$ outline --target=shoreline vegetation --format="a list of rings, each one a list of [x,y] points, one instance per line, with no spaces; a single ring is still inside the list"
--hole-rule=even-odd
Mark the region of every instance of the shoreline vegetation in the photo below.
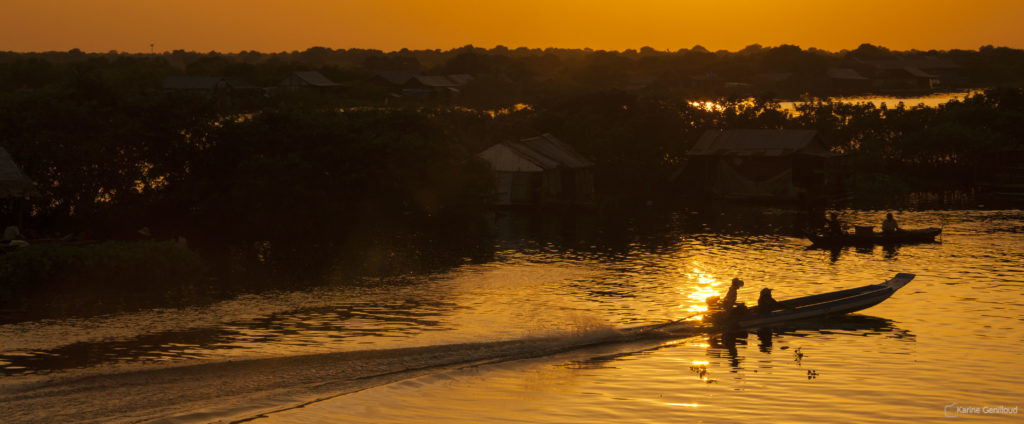
[[[673,52],[482,48],[390,52],[312,48],[302,52],[217,54],[178,51],[160,54],[84,53],[80,51],[35,53],[0,52],[0,143],[35,186],[38,196],[0,199],[0,225],[17,224],[30,239],[112,240],[97,243],[40,245],[0,255],[0,309],[16,316],[88,314],[216,300],[232,293],[437,269],[466,261],[486,261],[494,252],[485,215],[492,200],[493,177],[487,165],[475,155],[493,144],[551,133],[593,161],[598,210],[625,211],[648,204],[685,206],[701,202],[683,195],[688,183],[673,178],[686,161],[685,152],[709,129],[815,129],[832,152],[842,155],[849,175],[845,188],[857,199],[879,202],[913,193],[972,192],[994,177],[1007,152],[1024,150],[1024,51],[986,46],[974,51],[896,52],[870,45],[836,53],[793,46],[763,47],[755,45],[738,52],[710,52],[698,47]],[[915,94],[985,88],[982,92],[935,107],[844,102],[836,97],[874,93]],[[901,69],[922,78],[892,76],[880,70],[895,63]],[[780,105],[781,99],[802,99],[791,113]],[[184,237],[189,245],[157,242]]]

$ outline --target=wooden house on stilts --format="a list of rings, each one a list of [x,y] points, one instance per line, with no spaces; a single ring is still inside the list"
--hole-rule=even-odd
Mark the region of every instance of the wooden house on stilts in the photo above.
[[[738,130],[707,130],[686,154],[687,160],[681,176],[686,187],[718,199],[739,200],[791,201],[826,198],[842,194],[841,156],[832,152],[824,145],[818,132],[813,130],[760,130],[742,129]]]
[[[553,204],[570,205],[591,205],[594,201],[593,167],[594,163],[584,157],[570,146],[550,134],[546,134],[517,141],[498,143],[477,155],[490,164],[495,176],[495,204],[501,206]]]

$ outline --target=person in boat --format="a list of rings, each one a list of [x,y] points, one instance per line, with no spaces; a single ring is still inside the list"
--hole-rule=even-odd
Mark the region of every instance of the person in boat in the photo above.
[[[719,303],[719,304],[723,310],[730,310],[735,306],[738,294],[738,290],[745,284],[741,279],[737,278],[733,278],[731,285],[727,292],[725,296]]]
[[[740,278],[733,278],[731,285],[725,296],[720,302],[720,306],[722,310],[731,315],[742,315],[746,313],[748,309],[743,302],[736,302],[738,294],[738,290],[745,284]]]
[[[767,288],[763,288],[760,292],[757,308],[757,313],[765,313],[780,309],[788,309],[787,307],[773,298],[771,293],[773,289]]]
[[[826,219],[825,225],[826,233],[833,235],[842,235],[843,231],[842,224],[838,217],[838,214],[835,212],[831,212],[828,219]]]
[[[898,224],[894,218],[892,213],[887,213],[886,218],[883,222],[881,227],[883,234],[889,235],[894,234],[900,230]]]

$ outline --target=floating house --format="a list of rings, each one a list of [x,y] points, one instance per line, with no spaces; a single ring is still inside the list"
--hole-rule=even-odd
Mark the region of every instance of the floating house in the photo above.
[[[554,204],[577,205],[588,205],[594,203],[593,164],[570,146],[550,134],[545,134],[538,137],[523,139],[519,141],[498,143],[477,155],[489,163],[495,175],[495,204],[500,206]]]
[[[473,75],[463,74],[439,75],[422,75],[418,73],[409,71],[387,71],[377,73],[369,81],[379,86],[387,87],[396,94],[412,97],[433,97],[446,95],[459,92],[461,88],[474,79]]]
[[[686,164],[680,175],[687,187],[721,199],[738,200],[793,201],[835,194],[841,189],[841,168],[838,155],[829,151],[822,142],[818,132],[813,130],[743,130],[707,130],[686,154]]]
[[[960,82],[959,72],[961,67],[944,59],[928,56],[903,58],[897,57],[887,59],[867,60],[855,59],[848,63],[849,67],[856,69],[860,74],[872,79],[874,88],[889,89],[930,89],[943,85],[954,85]]]
[[[376,73],[373,77],[370,78],[370,82],[380,85],[399,89],[403,87],[418,74],[418,72],[412,71],[384,71]]]
[[[0,146],[0,199],[10,199],[25,198],[38,195],[38,192],[31,180],[26,177],[5,149]]]
[[[279,86],[290,89],[310,89],[320,91],[330,91],[342,88],[341,84],[332,81],[317,71],[299,71],[293,73],[279,84]]]
[[[792,85],[793,85],[793,74],[786,72],[777,72],[773,73],[761,73],[754,76],[753,80],[753,84],[761,90],[776,90],[785,89]]]
[[[0,146],[0,228],[5,228],[9,225],[20,225],[24,216],[27,204],[26,199],[40,195],[34,184],[29,178],[27,178],[5,149]]]
[[[832,89],[839,92],[858,92],[870,90],[873,84],[872,80],[862,75],[852,68],[829,68],[826,73]]]

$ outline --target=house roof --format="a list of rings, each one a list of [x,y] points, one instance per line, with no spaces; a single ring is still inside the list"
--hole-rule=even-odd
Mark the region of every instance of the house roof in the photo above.
[[[787,156],[795,154],[806,154],[820,156],[830,156],[835,155],[821,144],[819,134],[814,130],[767,130],[740,129],[736,130],[708,130],[699,138],[697,143],[686,153],[691,156]]]
[[[925,72],[918,68],[914,67],[904,67],[904,71],[913,76],[921,78],[939,78],[936,76]]]
[[[163,86],[165,89],[178,90],[212,90],[223,87],[225,83],[225,78],[213,76],[169,76],[163,79]]]
[[[282,85],[293,85],[288,82],[293,78],[307,85],[317,87],[335,87],[340,86],[340,84],[333,82],[317,71],[299,71],[293,73],[291,78]]]
[[[443,88],[450,87],[456,87],[461,85],[442,75],[424,76],[426,75],[418,75],[413,77],[415,79],[424,86],[429,87]]]
[[[38,194],[38,193],[32,182],[23,174],[6,150],[0,147],[0,198],[17,197],[24,197]]]
[[[563,142],[549,133],[537,137],[522,139],[519,143],[530,149],[556,161],[560,167],[575,168],[581,168],[594,166],[594,163],[585,158],[569,145]]]
[[[868,80],[860,74],[856,70],[849,68],[829,68],[826,73],[828,77],[832,79],[851,80]]]
[[[452,75],[447,75],[447,78],[455,83],[460,86],[466,84],[474,79],[473,75],[466,74],[454,74]]]
[[[376,74],[375,77],[383,80],[391,84],[399,86],[404,85],[414,78],[417,74],[416,72],[408,71],[384,71]]]
[[[595,165],[576,151],[570,146],[550,134],[545,134],[541,136],[516,141],[499,143],[479,154],[479,156],[490,162],[494,169],[500,171],[537,171],[560,168],[579,169]]]

